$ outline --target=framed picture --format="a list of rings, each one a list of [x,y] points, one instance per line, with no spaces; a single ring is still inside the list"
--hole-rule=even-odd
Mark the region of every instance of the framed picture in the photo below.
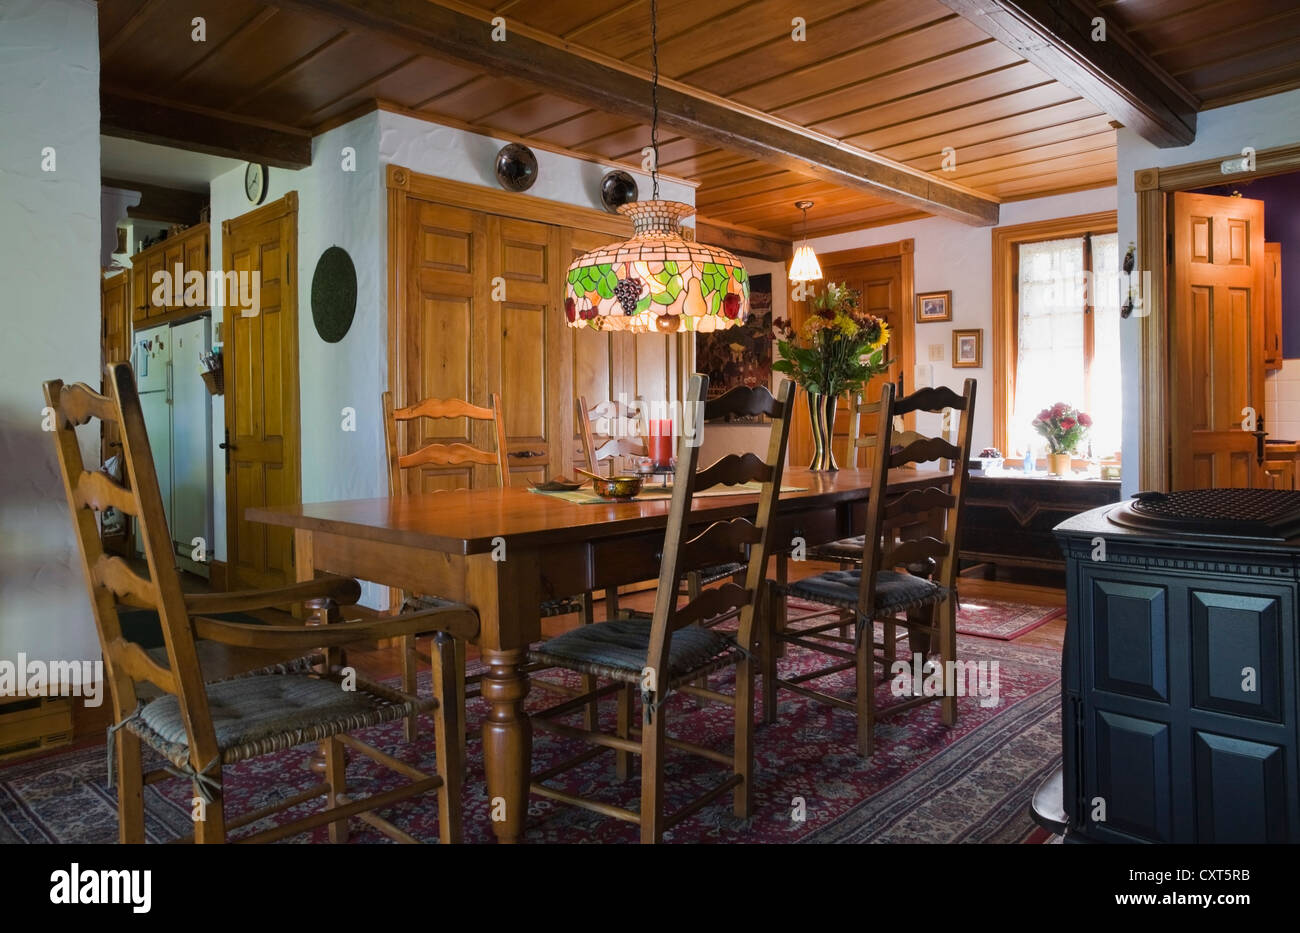
[[[952,367],[957,368],[982,368],[982,329],[953,330],[953,346]]]
[[[771,387],[774,343],[772,331],[772,291],[770,273],[750,276],[750,313],[744,325],[710,333],[696,333],[696,369],[710,376],[708,395],[711,400],[740,385]],[[731,419],[743,423],[762,423],[764,417],[756,415]]]
[[[915,298],[916,306],[916,323],[923,323],[952,321],[952,291],[944,291],[925,293],[918,293]]]

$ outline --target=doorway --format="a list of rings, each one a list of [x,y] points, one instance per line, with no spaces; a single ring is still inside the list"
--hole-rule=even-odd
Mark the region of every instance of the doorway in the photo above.
[[[817,292],[829,282],[842,283],[859,292],[862,309],[884,320],[891,331],[886,353],[893,361],[888,373],[874,378],[864,390],[864,398],[878,400],[883,381],[887,378],[907,392],[913,391],[914,353],[913,344],[914,262],[914,240],[908,239],[892,243],[825,254],[821,258],[823,276],[812,291]],[[845,396],[838,400],[832,444],[837,463],[842,467],[854,466],[852,399]],[[812,436],[806,405],[800,402],[791,431],[789,463],[799,465],[807,464],[812,458]],[[812,300],[796,300],[795,286],[790,286],[791,323],[798,329],[808,315]],[[866,417],[858,427],[858,434],[873,432],[876,426]]]
[[[293,505],[301,500],[300,425],[297,306],[297,194],[292,191],[282,199],[222,224],[223,271],[236,273],[241,283],[260,276],[257,306],[244,308],[229,285],[223,299],[225,412],[224,459],[229,589],[276,586],[294,581],[292,531],[247,521],[244,517],[249,507]]]
[[[1268,421],[1259,435],[1258,415],[1267,405],[1259,396],[1258,379],[1247,375],[1243,360],[1232,362],[1226,350],[1213,366],[1204,359],[1209,344],[1191,339],[1195,328],[1207,334],[1215,316],[1220,319],[1217,336],[1234,333],[1251,354],[1250,367],[1255,370],[1255,335],[1260,335],[1259,362],[1266,367],[1271,344],[1265,310],[1269,302],[1267,238],[1256,236],[1245,208],[1219,202],[1194,202],[1178,196],[1200,197],[1200,190],[1225,184],[1223,164],[1242,162],[1239,151],[1212,160],[1134,172],[1137,197],[1137,258],[1134,288],[1139,300],[1141,396],[1138,489],[1165,491],[1199,485],[1274,485],[1268,463],[1261,461],[1261,449],[1270,460],[1281,453],[1267,444]],[[1255,152],[1253,170],[1233,174],[1226,183],[1242,190],[1240,201],[1254,200],[1245,186],[1253,181],[1300,171],[1300,144]],[[1229,433],[1228,406],[1248,396],[1256,401],[1237,405],[1235,446],[1225,447],[1222,455],[1207,456],[1179,418],[1201,419],[1195,430]],[[1232,389],[1220,386],[1187,400],[1185,382],[1194,365],[1215,375],[1221,370]],[[1229,281],[1232,268],[1255,284]],[[1255,431],[1246,431],[1250,415],[1243,408],[1255,410]],[[1241,312],[1250,303],[1250,316]]]

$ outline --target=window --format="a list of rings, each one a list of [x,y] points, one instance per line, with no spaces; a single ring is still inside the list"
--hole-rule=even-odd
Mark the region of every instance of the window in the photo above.
[[[1009,457],[1020,457],[1029,446],[1040,456],[1045,443],[1032,427],[1034,416],[1057,402],[1067,402],[1091,414],[1094,424],[1080,456],[1117,457],[1120,451],[1122,412],[1119,351],[1119,254],[1112,213],[994,230],[995,266],[994,370],[1000,382],[994,386],[995,444]]]

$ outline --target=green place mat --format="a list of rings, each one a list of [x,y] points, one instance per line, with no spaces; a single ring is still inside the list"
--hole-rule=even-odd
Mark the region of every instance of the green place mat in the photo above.
[[[583,490],[565,491],[550,491],[530,487],[531,492],[555,497],[577,504],[611,504],[623,501],[646,501],[671,499],[672,490],[656,487],[643,491],[632,500],[617,500],[600,497],[593,492]],[[695,493],[697,498],[758,494],[761,490],[762,484],[754,482],[731,486],[717,487]],[[783,486],[780,492],[785,493],[805,491],[806,487]]]

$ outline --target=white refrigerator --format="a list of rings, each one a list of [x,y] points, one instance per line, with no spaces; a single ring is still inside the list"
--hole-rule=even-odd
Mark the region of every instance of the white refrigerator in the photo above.
[[[151,328],[135,332],[133,360],[146,428],[149,437],[177,566],[206,577],[212,548],[213,488],[211,449],[211,399],[202,379],[201,355],[210,349],[210,320],[205,316],[179,324]],[[196,551],[203,561],[194,560]],[[136,541],[137,552],[143,543]]]

